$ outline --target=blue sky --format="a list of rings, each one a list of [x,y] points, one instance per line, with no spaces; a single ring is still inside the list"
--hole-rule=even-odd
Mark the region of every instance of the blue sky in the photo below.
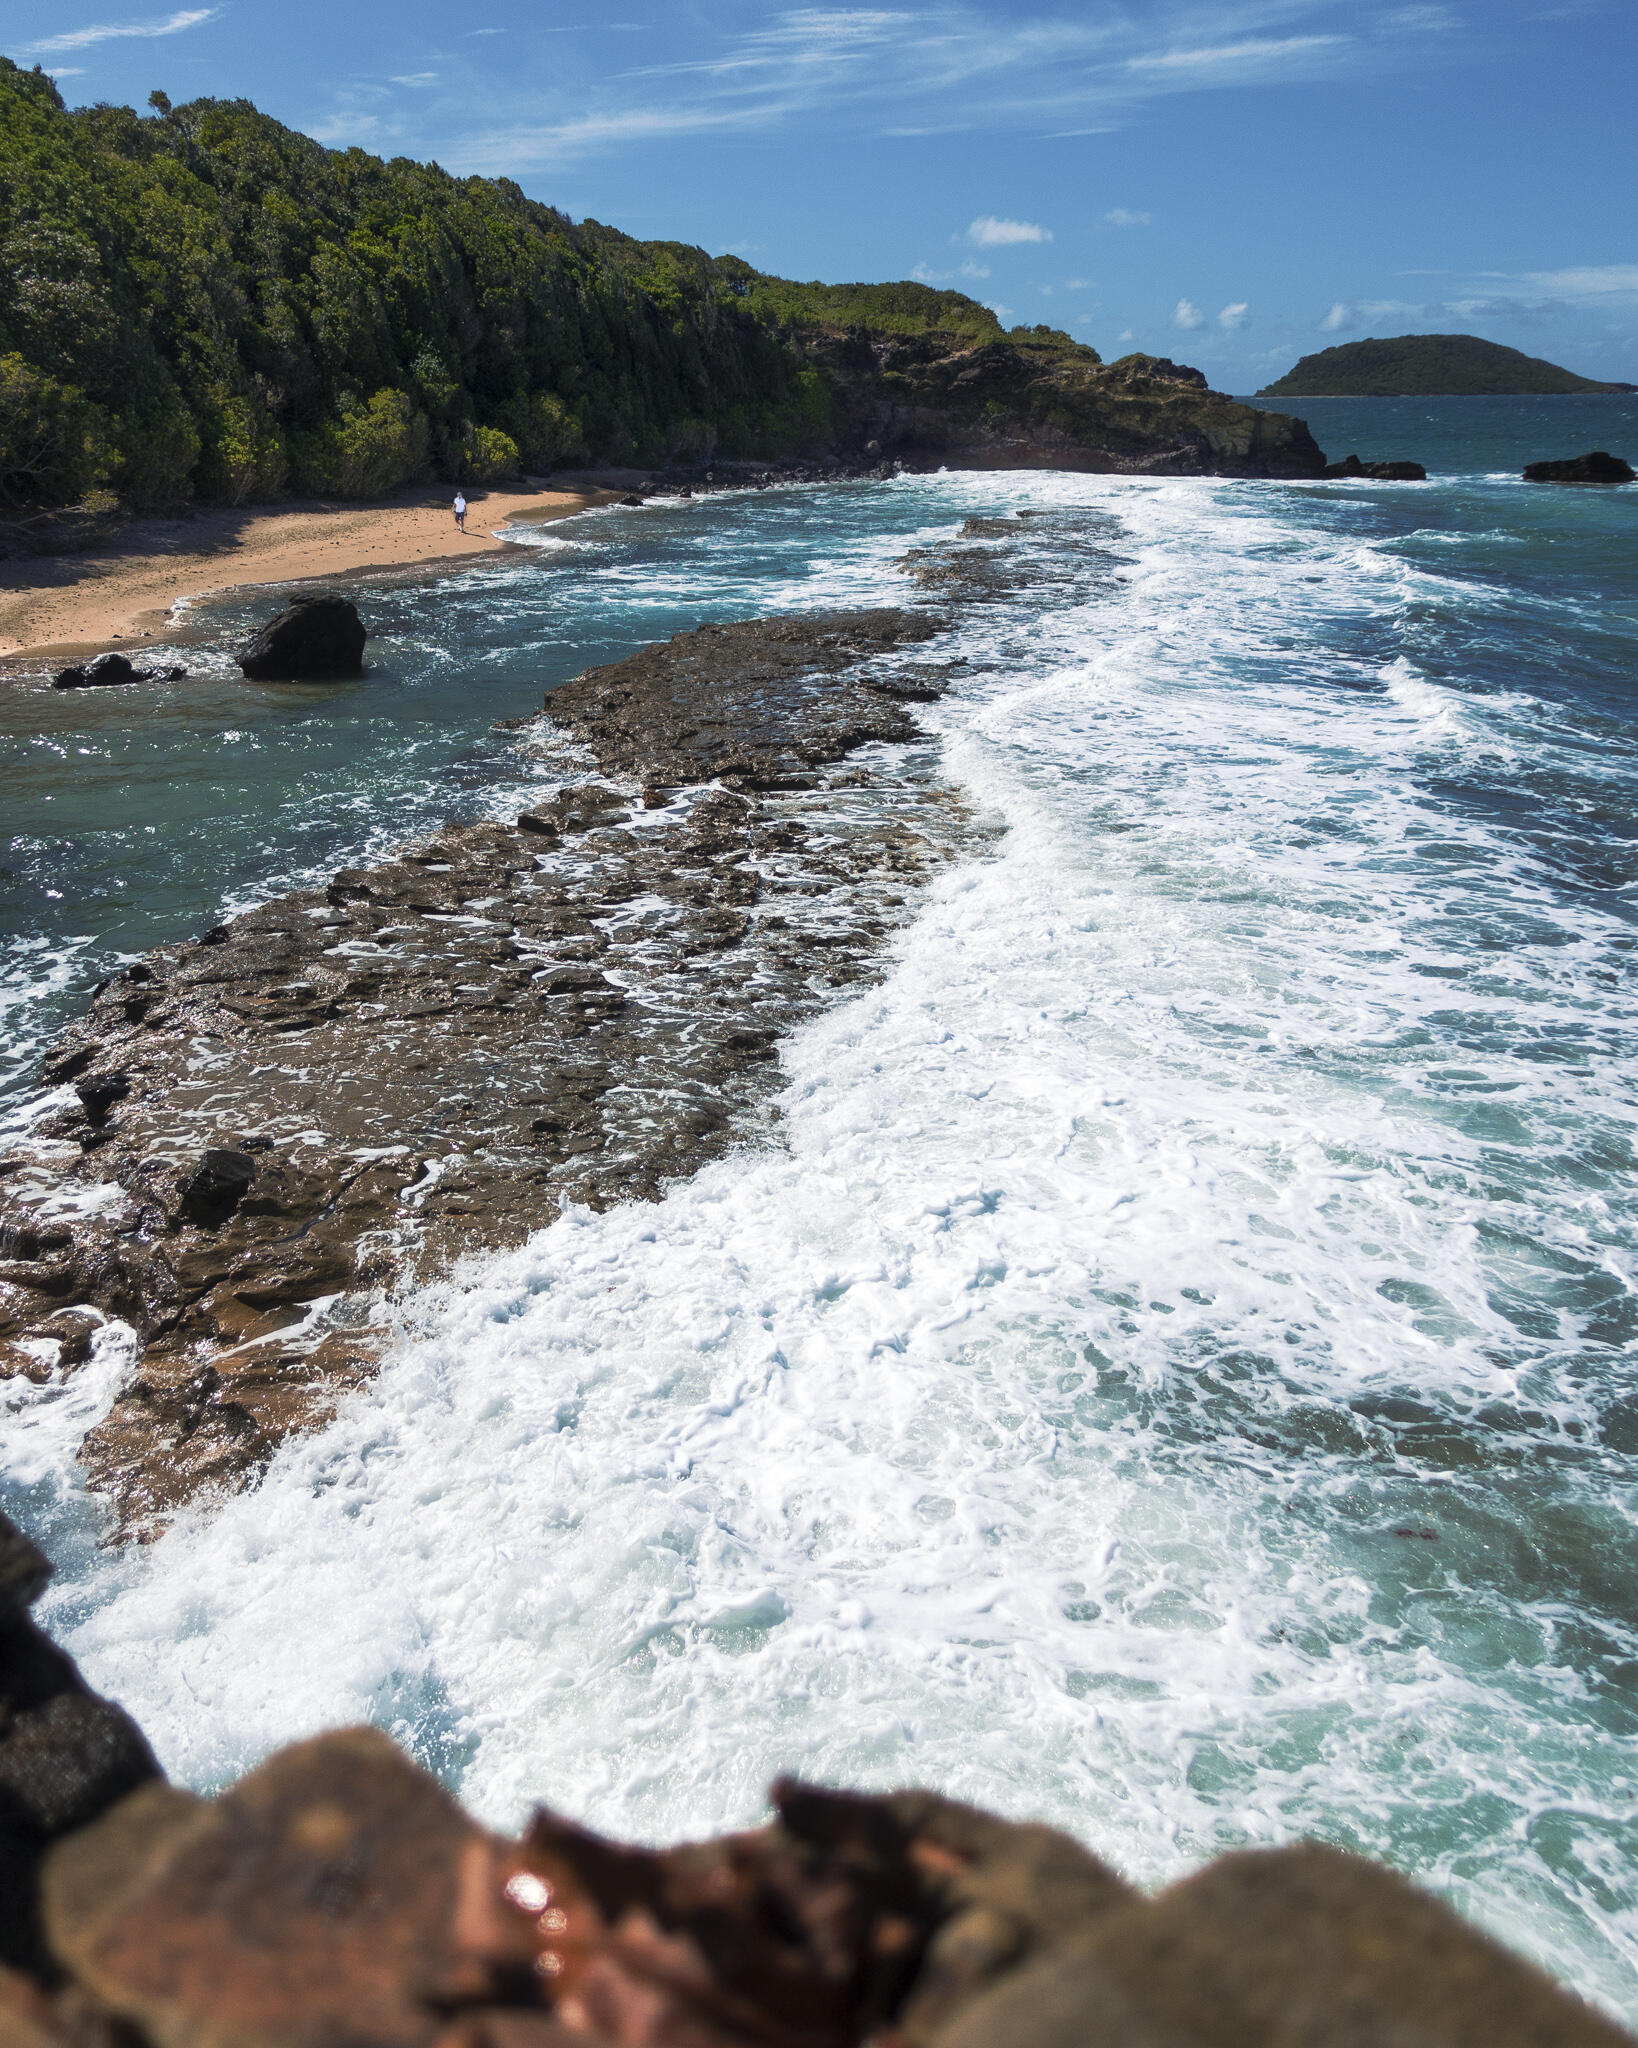
[[[968,291],[1016,321],[1058,324],[1112,356],[1137,346],[1200,364],[1220,388],[1252,390],[1310,350],[1369,333],[1472,331],[1596,374],[1638,381],[1638,168],[1630,104],[1638,73],[1638,11],[1631,0],[1454,0],[1447,4],[1324,4],[1324,0],[1163,0],[787,7],[732,0],[278,0],[242,0],[126,14],[111,0],[0,5],[0,49],[53,71],[70,102],[241,95],[327,143],[435,159],[453,171],[511,175],[531,194],[638,234],[694,241],[778,273],[834,281],[918,276]]]

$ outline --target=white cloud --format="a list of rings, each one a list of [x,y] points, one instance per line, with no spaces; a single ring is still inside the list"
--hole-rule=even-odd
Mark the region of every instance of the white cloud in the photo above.
[[[86,75],[85,69],[81,67],[69,66],[58,66],[49,68],[48,75],[55,80],[82,76]]]
[[[1224,330],[1232,332],[1242,330],[1249,322],[1249,306],[1247,302],[1235,302],[1224,306],[1217,316],[1218,323]]]
[[[972,279],[987,279],[991,274],[991,267],[972,259],[967,259],[960,265],[960,274],[964,277]]]
[[[30,54],[81,49],[113,39],[163,37],[182,32],[212,19],[220,10],[214,7],[178,11],[163,19],[119,24],[97,24],[42,39],[26,46]]]
[[[1137,337],[1135,331],[1130,328],[1126,328],[1118,335],[1117,339],[1122,342],[1134,341]]]
[[[1359,326],[1358,315],[1354,308],[1345,302],[1338,301],[1334,303],[1319,324],[1322,331],[1333,333],[1348,331]]]
[[[1094,281],[1083,278],[1073,278],[1065,281],[1065,288],[1072,291],[1081,291],[1094,289]]]
[[[966,239],[976,246],[985,248],[1025,244],[1041,244],[1053,239],[1051,231],[1037,224],[982,215],[973,220],[966,231]]]
[[[1352,41],[1350,37],[1334,35],[1313,35],[1272,39],[1252,39],[1214,47],[1179,50],[1136,56],[1127,61],[1132,71],[1183,74],[1203,81],[1220,79],[1227,75],[1238,81],[1251,74],[1284,67],[1294,59],[1311,59],[1320,53],[1335,54]]]
[[[390,83],[408,87],[419,87],[436,81],[439,76],[437,72],[423,72],[415,74],[391,75]]]
[[[1050,296],[1054,295],[1054,287],[1050,284],[1045,284],[1040,287],[1040,292],[1042,296]]]
[[[1205,325],[1206,316],[1196,304],[1186,297],[1181,297],[1177,303],[1173,316],[1173,322],[1179,329],[1195,331]]]
[[[1148,212],[1118,207],[1106,211],[1102,217],[1104,222],[1109,225],[1122,228],[1149,226],[1152,222],[1152,215]]]

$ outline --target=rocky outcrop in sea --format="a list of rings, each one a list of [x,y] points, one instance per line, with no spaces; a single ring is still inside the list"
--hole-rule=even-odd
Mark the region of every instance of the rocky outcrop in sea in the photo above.
[[[252,1479],[291,1432],[318,1426],[375,1367],[397,1291],[472,1252],[516,1245],[571,1206],[651,1198],[752,1130],[776,1078],[779,1035],[868,973],[930,875],[982,835],[919,738],[914,710],[947,687],[942,611],[918,607],[705,626],[572,681],[514,735],[556,789],[520,816],[451,826],[377,866],[339,871],[325,888],[277,898],[117,973],[47,1056],[45,1076],[61,1103],[0,1164],[0,1372],[50,1376],[112,1341],[136,1347],[135,1369],[81,1451],[91,1485],[110,1500],[118,1532],[150,1533],[181,1502]],[[937,584],[941,605],[985,594],[1000,572],[988,557]]]

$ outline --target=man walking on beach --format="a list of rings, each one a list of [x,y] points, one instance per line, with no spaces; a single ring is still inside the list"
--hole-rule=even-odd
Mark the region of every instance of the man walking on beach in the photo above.
[[[458,489],[453,502],[454,519],[458,530],[464,534],[467,508],[467,502],[462,491]]]

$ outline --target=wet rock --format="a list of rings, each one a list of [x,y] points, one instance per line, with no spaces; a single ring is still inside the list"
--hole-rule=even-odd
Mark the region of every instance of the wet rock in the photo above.
[[[178,1190],[181,1209],[190,1221],[214,1229],[227,1220],[249,1189],[256,1176],[256,1160],[244,1151],[215,1147],[205,1150],[198,1162],[181,1177]]]
[[[1399,481],[1425,481],[1427,472],[1423,466],[1411,461],[1363,461],[1355,452],[1340,461],[1326,465],[1321,474],[1326,478],[1363,478]]]
[[[1592,451],[1577,458],[1539,461],[1526,466],[1523,471],[1524,480],[1533,482],[1614,485],[1638,482],[1638,475],[1629,462],[1603,451]]]
[[[53,679],[53,687],[60,689],[119,686],[145,679],[124,654],[109,651],[83,666],[70,666],[58,672]]]
[[[52,1844],[96,1819],[137,1786],[158,1776],[158,1765],[140,1732],[123,1710],[88,1690],[71,1659],[52,1644],[27,1613],[49,1578],[51,1568],[40,1551],[6,1518],[0,1515],[0,1962],[49,1980],[53,1966],[42,1941],[37,1902],[38,1867]]]
[[[186,676],[187,670],[179,665],[155,670],[138,670],[122,652],[108,652],[81,666],[69,666],[57,672],[52,679],[54,689],[108,687],[153,680],[176,680]]]
[[[73,1085],[90,1124],[98,1128],[105,1124],[114,1106],[130,1093],[130,1081],[124,1073],[104,1073],[87,1075]]]
[[[246,679],[274,681],[315,681],[345,679],[361,675],[366,631],[352,602],[336,593],[320,592],[301,596],[255,633],[237,659]]]

